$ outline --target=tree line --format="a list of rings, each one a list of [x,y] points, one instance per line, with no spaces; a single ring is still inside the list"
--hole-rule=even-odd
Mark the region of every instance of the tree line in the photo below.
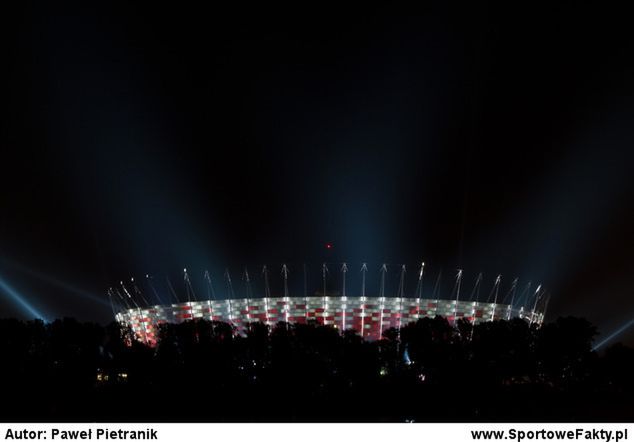
[[[68,318],[49,322],[0,319],[0,384],[3,394],[0,411],[3,421],[150,421],[167,422],[190,421],[217,422],[417,422],[582,421],[630,421],[634,416],[634,408],[629,399],[634,391],[634,350],[617,343],[601,354],[591,350],[596,328],[584,318],[566,317],[538,327],[518,318],[476,324],[460,319],[455,326],[442,317],[422,318],[399,329],[387,329],[379,341],[366,341],[353,330],[341,331],[329,325],[279,323],[271,327],[261,323],[252,323],[245,336],[237,335],[230,323],[202,320],[160,325],[158,346],[152,348],[134,339],[132,331],[115,323],[104,326]]]

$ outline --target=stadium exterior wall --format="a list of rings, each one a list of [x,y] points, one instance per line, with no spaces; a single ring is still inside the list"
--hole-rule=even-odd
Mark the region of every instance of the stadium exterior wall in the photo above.
[[[186,302],[168,305],[157,305],[147,308],[134,308],[125,310],[116,314],[116,319],[119,323],[131,327],[137,339],[150,345],[156,345],[158,338],[158,325],[165,323],[179,323],[187,320],[202,319],[227,322],[233,325],[239,334],[245,334],[249,324],[255,322],[262,322],[273,325],[281,321],[300,324],[314,321],[323,325],[331,325],[342,330],[353,329],[366,339],[374,340],[379,339],[384,331],[392,327],[399,327],[425,317],[445,316],[452,324],[456,319],[464,318],[476,324],[497,319],[507,319],[518,317],[533,323],[542,324],[544,314],[528,310],[524,307],[514,308],[510,305],[483,302],[434,299],[379,297],[329,297],[313,296],[306,297],[235,299],[199,301]]]

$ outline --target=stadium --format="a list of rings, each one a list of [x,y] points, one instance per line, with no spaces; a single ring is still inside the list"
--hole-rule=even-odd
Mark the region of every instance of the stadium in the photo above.
[[[484,301],[479,295],[484,277],[479,273],[470,293],[461,293],[463,282],[463,270],[457,270],[449,296],[441,296],[441,272],[437,276],[431,295],[423,294],[424,262],[417,273],[417,284],[414,296],[407,296],[405,289],[406,266],[399,266],[398,288],[391,297],[385,292],[387,265],[383,264],[379,271],[379,288],[374,294],[366,288],[367,264],[361,265],[359,290],[350,297],[346,287],[348,267],[345,263],[341,265],[338,291],[328,286],[329,272],[326,263],[321,266],[321,287],[308,296],[306,269],[303,265],[304,287],[302,296],[298,296],[289,290],[289,269],[287,265],[281,265],[282,287],[279,294],[272,295],[267,265],[262,268],[263,292],[261,296],[254,295],[249,272],[245,270],[243,276],[246,297],[236,297],[229,271],[225,271],[226,296],[217,297],[209,272],[205,271],[203,277],[207,290],[207,299],[202,300],[197,297],[187,269],[183,269],[183,283],[187,299],[181,301],[168,277],[165,279],[168,293],[174,302],[163,302],[152,277],[146,275],[146,284],[157,303],[150,302],[132,277],[128,286],[121,280],[120,287],[110,288],[108,294],[116,321],[132,330],[137,340],[153,347],[158,343],[158,329],[161,324],[200,319],[230,323],[237,334],[244,335],[252,323],[261,322],[271,326],[281,322],[293,324],[315,323],[334,327],[343,331],[354,330],[363,338],[371,340],[381,339],[385,330],[401,327],[420,318],[442,316],[453,324],[462,319],[474,324],[501,319],[519,318],[539,326],[543,323],[548,300],[539,284],[533,293],[530,281],[518,294],[518,279],[514,278],[504,296],[500,291],[502,280],[501,274],[495,278],[491,290]]]

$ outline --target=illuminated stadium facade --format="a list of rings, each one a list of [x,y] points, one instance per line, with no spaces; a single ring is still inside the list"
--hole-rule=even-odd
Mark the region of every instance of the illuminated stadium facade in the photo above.
[[[208,300],[196,299],[188,274],[184,270],[184,280],[188,298],[186,302],[163,303],[150,305],[132,279],[133,290],[128,290],[122,281],[120,290],[110,288],[109,293],[116,319],[119,323],[130,327],[137,339],[150,345],[157,345],[159,325],[167,323],[179,323],[190,320],[201,319],[226,322],[233,326],[237,334],[245,335],[251,323],[261,322],[272,326],[280,322],[295,324],[315,323],[332,326],[342,330],[355,330],[360,336],[371,340],[380,339],[384,331],[393,328],[398,328],[422,318],[441,316],[453,324],[461,318],[474,324],[501,319],[521,318],[532,324],[540,325],[543,321],[545,309],[538,308],[543,298],[540,285],[532,294],[530,284],[516,297],[517,279],[513,281],[509,291],[503,298],[499,292],[501,277],[497,277],[486,301],[474,299],[474,294],[478,293],[482,278],[479,274],[470,296],[461,297],[462,270],[458,270],[450,298],[443,298],[437,294],[438,283],[434,291],[437,296],[422,296],[423,264],[418,274],[417,296],[411,297],[404,296],[405,266],[401,268],[399,287],[395,296],[385,296],[385,280],[386,266],[381,266],[381,274],[379,296],[366,296],[365,277],[366,265],[362,267],[363,279],[359,296],[346,296],[346,277],[347,267],[343,264],[341,294],[327,291],[325,264],[323,270],[323,290],[319,291],[318,296],[290,296],[287,266],[282,267],[284,285],[283,296],[271,296],[266,266],[264,270],[264,296],[259,297],[253,296],[238,298],[232,296],[217,300],[212,289]],[[231,279],[227,272],[224,277],[228,283],[228,293],[233,294]],[[250,295],[250,279],[245,271],[247,288],[246,292]],[[211,279],[206,271],[205,279],[211,289]],[[510,302],[503,302],[510,297]],[[150,286],[156,295],[156,290]]]

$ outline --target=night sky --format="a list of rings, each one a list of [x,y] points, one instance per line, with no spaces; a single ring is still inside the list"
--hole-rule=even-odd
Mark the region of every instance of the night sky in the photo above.
[[[548,318],[569,314],[587,317],[606,335],[634,317],[634,36],[630,13],[605,4],[547,3],[428,2],[415,9],[387,5],[330,6],[322,3],[252,7],[243,3],[199,7],[151,2],[18,2],[4,16],[0,192],[0,316],[29,317],[29,310],[7,288],[47,318],[70,316],[104,322],[113,318],[105,294],[108,287],[133,276],[170,274],[177,284],[184,266],[199,280],[207,267],[222,287],[222,271],[229,266],[237,281],[245,265],[260,279],[260,265],[288,263],[294,275],[305,262],[317,278],[321,261],[331,262],[333,279],[337,262],[347,261],[356,270],[366,260],[374,274],[382,262],[390,264],[389,290],[393,291],[398,264],[409,264],[407,290],[413,293],[416,264],[428,262],[429,286],[442,268],[448,292],[455,269],[464,268],[467,293],[479,272],[483,272],[485,293],[498,273],[503,274],[503,292],[514,277],[541,283],[552,296]],[[634,344],[634,328],[623,336]]]

